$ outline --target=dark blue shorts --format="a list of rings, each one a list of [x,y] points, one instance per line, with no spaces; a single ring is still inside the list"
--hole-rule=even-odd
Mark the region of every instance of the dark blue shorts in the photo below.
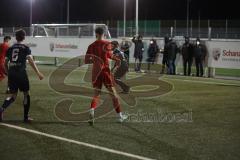
[[[28,76],[26,71],[10,70],[9,69],[8,78],[8,86],[10,90],[10,93],[17,93],[18,91],[18,90],[22,92],[26,92],[29,91],[30,88]]]

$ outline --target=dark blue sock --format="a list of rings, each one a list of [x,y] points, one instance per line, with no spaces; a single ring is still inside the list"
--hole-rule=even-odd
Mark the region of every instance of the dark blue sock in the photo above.
[[[7,109],[7,107],[9,107],[15,100],[13,97],[9,98],[10,97],[6,98],[2,106],[3,110]]]
[[[24,99],[23,103],[24,107],[24,119],[28,119],[28,117],[30,106],[30,97],[31,96],[27,95],[23,97],[25,98]]]

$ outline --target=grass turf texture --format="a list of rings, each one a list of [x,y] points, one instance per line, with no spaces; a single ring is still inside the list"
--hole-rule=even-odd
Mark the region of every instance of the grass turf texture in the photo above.
[[[98,145],[126,152],[156,159],[182,159],[186,160],[225,159],[240,159],[240,139],[239,135],[240,131],[240,81],[218,80],[202,78],[175,76],[165,76],[161,78],[174,85],[174,89],[171,93],[157,98],[147,99],[138,99],[138,105],[134,108],[130,108],[124,105],[124,111],[131,113],[155,113],[160,110],[167,113],[173,113],[192,112],[192,118],[193,122],[151,123],[131,123],[119,124],[115,122],[114,114],[97,121],[94,127],[90,127],[87,123],[66,123],[58,121],[54,115],[54,106],[60,99],[71,97],[76,101],[71,109],[74,113],[87,109],[90,103],[91,99],[86,98],[79,96],[60,95],[49,88],[48,83],[48,79],[51,72],[57,68],[50,66],[40,66],[46,77],[44,81],[38,81],[32,70],[28,70],[31,83],[31,92],[32,98],[31,115],[35,120],[33,124],[28,125],[22,123],[22,95],[19,95],[17,101],[5,112],[5,122],[11,124],[67,138]],[[40,136],[0,126],[0,160],[16,159],[21,160],[32,158],[30,160],[55,159],[61,160],[66,159],[87,159],[91,160],[100,159],[128,159],[128,158],[55,140]],[[83,70],[75,70],[65,81],[74,85],[78,85],[83,73]],[[2,102],[4,98],[5,86],[6,81],[0,82],[0,101]],[[134,78],[136,73],[129,73],[129,77]]]

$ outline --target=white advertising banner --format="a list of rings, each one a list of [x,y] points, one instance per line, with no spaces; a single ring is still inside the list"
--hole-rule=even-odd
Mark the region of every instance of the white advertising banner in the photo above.
[[[24,43],[30,47],[34,56],[57,57],[62,57],[71,58],[81,56],[86,54],[87,48],[89,45],[95,41],[95,38],[66,38],[34,37],[26,37]],[[206,45],[208,52],[208,66],[216,68],[223,68],[240,69],[240,41],[206,41]],[[149,44],[149,40],[145,40],[145,47],[144,60],[148,59],[147,58],[147,49]],[[130,62],[134,62],[133,54],[134,50],[134,45],[132,45],[130,49]],[[176,61],[176,65],[182,65],[181,57],[179,54]],[[159,48],[163,48],[164,43],[163,40],[158,40]],[[162,54],[160,54],[157,61],[160,64],[162,59]],[[113,40],[117,40],[121,43],[122,39],[111,39]],[[11,42],[14,43],[14,37]],[[1,42],[3,37],[0,37]]]
[[[46,38],[40,37],[39,38],[35,37],[27,37],[24,43],[30,47],[33,55],[36,56],[56,57],[64,57],[71,58],[79,56],[84,55],[86,54],[87,48],[94,40],[95,39],[81,38],[48,38],[50,37]]]
[[[219,68],[227,68],[236,69],[240,69],[240,42],[223,42],[209,41],[207,42],[206,43],[207,47],[209,56],[208,62],[208,66],[210,67]]]

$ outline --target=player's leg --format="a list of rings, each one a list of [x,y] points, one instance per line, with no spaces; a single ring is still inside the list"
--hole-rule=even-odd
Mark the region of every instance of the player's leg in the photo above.
[[[7,88],[5,93],[8,94],[10,94],[9,81],[7,81]]]
[[[1,64],[1,62],[0,62],[0,81],[3,80],[5,78],[5,74],[4,74],[4,68],[3,68],[3,64]],[[0,60],[1,61],[1,60]]]
[[[2,109],[5,110],[15,101],[17,96],[17,92],[15,93],[14,93],[9,96],[8,95],[4,101],[3,106],[2,104]]]
[[[160,73],[160,74],[164,74],[165,72],[165,68],[166,62],[165,58],[166,60],[165,56],[163,56],[162,63],[162,69]]]
[[[19,89],[22,93],[23,91],[24,98],[23,102],[24,112],[24,122],[29,122],[33,120],[29,117],[30,103],[30,96],[29,92],[30,88],[29,80],[26,72],[24,72],[20,75],[22,76],[19,76],[19,82],[18,80]]]
[[[130,89],[130,87],[124,83],[121,79],[115,79],[116,84],[118,84],[122,90],[122,92],[120,93],[127,94],[128,94]]]
[[[95,88],[94,91],[94,96],[91,103],[91,109],[95,110],[99,104],[100,98],[100,96],[101,90],[97,88]]]
[[[151,63],[149,59],[148,61],[148,64],[147,69],[149,73],[150,71],[150,67]]]
[[[0,109],[0,121],[4,120],[3,119],[3,112],[15,101],[17,96],[17,92],[16,92],[12,94],[8,96],[7,96],[2,105]]]
[[[29,122],[33,120],[29,117],[30,103],[30,96],[29,91],[25,91],[24,93],[23,91],[24,97],[23,103],[24,109],[24,122]]]
[[[139,66],[138,62],[138,58],[135,58],[135,69],[136,73],[138,70],[138,66]]]
[[[173,74],[173,60],[169,60],[168,63],[169,63],[168,72],[169,75]]]
[[[99,104],[100,100],[101,89],[97,88],[94,89],[94,94],[91,104],[91,109],[90,113],[93,113],[94,115],[94,110],[96,109]]]
[[[125,76],[128,70],[128,68],[126,65],[125,67],[121,67],[117,69],[118,70],[114,73],[114,77],[116,84],[118,84],[120,86],[123,91],[122,93],[126,94],[129,93],[130,87],[124,83],[121,79],[122,78]]]
[[[174,59],[173,62],[172,66],[173,64],[173,75],[176,75],[176,67],[175,63],[176,59]]]
[[[142,61],[143,57],[141,54],[139,57],[139,62],[138,71],[142,72],[141,71]]]
[[[100,102],[101,86],[99,86],[103,84],[98,83],[97,85],[95,82],[94,86],[95,90],[94,88],[94,94],[91,104],[90,108],[89,121],[88,121],[90,125],[93,125],[94,123],[94,118],[95,110],[99,104]]]
[[[120,104],[118,96],[115,88],[110,86],[108,87],[107,88],[108,92],[109,91],[110,96],[111,96],[114,108],[119,117],[119,122],[123,122],[126,118],[127,120],[127,116],[123,115],[122,113]]]
[[[192,75],[191,74],[192,60],[190,57],[188,60],[188,76]]]
[[[188,63],[186,59],[183,59],[183,64],[184,72],[184,76],[187,76],[187,63]]]
[[[199,60],[200,62],[199,58],[197,58],[195,59],[196,71],[196,76],[199,77]]]
[[[7,96],[2,105],[0,109],[0,121],[2,121],[3,117],[3,113],[16,99],[18,91],[18,85],[16,79],[15,75],[14,77],[15,74],[10,73],[8,77],[8,82],[10,90],[10,95],[7,95]]]
[[[199,64],[200,72],[200,77],[203,77],[204,73],[203,64],[203,60],[201,59]]]

